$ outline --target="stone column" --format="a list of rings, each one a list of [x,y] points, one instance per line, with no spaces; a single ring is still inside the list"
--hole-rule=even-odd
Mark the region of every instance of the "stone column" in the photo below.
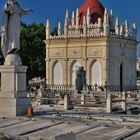
[[[81,97],[81,105],[85,105],[85,94],[82,94]]]
[[[68,95],[65,95],[64,98],[64,110],[68,110]]]
[[[108,113],[112,113],[112,97],[110,93],[108,93],[107,96],[107,102],[106,100],[107,108],[106,109]]]
[[[124,92],[122,92],[122,103],[121,101],[122,110],[126,112],[127,110],[127,100],[126,93]]]

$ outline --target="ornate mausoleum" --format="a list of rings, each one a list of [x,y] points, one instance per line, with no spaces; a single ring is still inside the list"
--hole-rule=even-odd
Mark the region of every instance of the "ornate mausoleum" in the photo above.
[[[72,12],[72,17],[69,16],[68,10],[66,10],[66,15],[63,30],[60,21],[58,24],[58,34],[53,37],[50,33],[50,23],[47,19],[46,30],[46,77],[49,84],[62,84],[73,85],[75,84],[76,74],[79,67],[83,66],[86,73],[87,84],[95,85],[94,84],[102,85],[106,83],[113,85],[127,85],[127,86],[136,84],[136,66],[137,34],[137,27],[135,21],[130,29],[128,21],[126,20],[121,24],[119,21],[119,17],[114,17],[112,9],[109,14],[108,10],[97,0],[86,0],[84,4],[79,8],[75,11]]]

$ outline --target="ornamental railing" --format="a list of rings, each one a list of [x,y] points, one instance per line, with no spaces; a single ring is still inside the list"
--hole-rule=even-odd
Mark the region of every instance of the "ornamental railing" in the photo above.
[[[125,92],[129,91],[134,92],[140,92],[140,86],[132,85],[130,86],[126,85],[128,86],[123,85],[125,86],[115,85],[88,85],[89,84],[80,87],[80,89],[77,89],[76,85],[72,85],[58,84],[52,84],[36,83],[32,83],[34,84],[30,84],[27,89],[29,91],[33,90],[37,91],[40,88],[45,91],[45,90],[47,91],[49,90],[55,92],[71,92],[71,93],[79,91],[78,92],[86,91],[88,92],[92,91],[91,92],[93,91],[104,92],[121,92],[125,91]]]

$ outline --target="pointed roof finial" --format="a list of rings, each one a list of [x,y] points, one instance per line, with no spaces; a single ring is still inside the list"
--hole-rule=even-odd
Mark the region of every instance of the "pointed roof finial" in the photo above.
[[[116,20],[116,25],[114,26],[118,26],[119,24],[119,17],[117,15]]]
[[[90,8],[88,6],[87,11],[87,17],[86,15],[87,19],[87,25],[90,25],[91,23],[91,17],[90,12]]]
[[[76,18],[75,17],[75,13],[73,9],[72,14],[72,19]]]
[[[61,29],[61,24],[62,23],[58,22],[58,29]]]
[[[120,24],[120,35],[124,35],[124,22],[121,26]]]
[[[105,8],[104,15],[107,15],[107,8]]]
[[[59,21],[58,26],[58,36],[61,36],[61,23]]]
[[[73,27],[75,23],[75,13],[73,9],[72,14],[72,18],[71,23]]]
[[[87,12],[87,16],[91,15],[90,14],[90,8],[88,6]]]
[[[135,21],[133,24],[133,30],[137,30],[137,23]]]
[[[49,19],[47,19],[46,26],[48,29],[50,27],[50,23]]]
[[[65,26],[68,26],[69,24],[69,13],[67,8],[66,12],[65,21]]]
[[[86,16],[84,16],[83,19],[83,24],[85,27],[86,23]]]
[[[111,8],[110,12],[110,16],[113,16],[113,10]]]
[[[79,17],[79,9],[77,7],[76,13],[76,17]]]
[[[64,17],[69,18],[69,13],[67,8],[66,11],[66,16]]]
[[[128,28],[129,24],[128,26],[128,20],[125,20],[125,28]]]
[[[68,22],[66,17],[65,20],[65,24],[63,25],[68,26]]]

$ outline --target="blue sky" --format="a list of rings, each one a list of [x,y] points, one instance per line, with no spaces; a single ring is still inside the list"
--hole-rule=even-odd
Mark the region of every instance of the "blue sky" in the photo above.
[[[35,11],[33,13],[28,16],[23,18],[22,20],[26,23],[31,23],[35,22],[39,23],[41,22],[46,23],[46,18],[50,19],[51,27],[52,29],[57,26],[58,22],[61,21],[62,23],[64,22],[65,12],[68,7],[71,16],[72,9],[73,10],[74,10],[78,7],[79,7],[83,4],[85,0],[17,0],[21,5],[24,8],[31,8]],[[114,14],[115,16],[119,16],[122,23],[127,18],[130,24],[130,27],[132,27],[132,25],[133,21],[137,21],[138,27],[138,40],[140,40],[140,12],[139,14],[140,6],[140,0],[133,0],[135,1],[129,0],[100,0],[101,3],[108,9],[113,9]],[[4,4],[7,0],[0,0],[0,7],[1,11]],[[2,12],[0,12],[0,23],[1,25],[1,20]]]

